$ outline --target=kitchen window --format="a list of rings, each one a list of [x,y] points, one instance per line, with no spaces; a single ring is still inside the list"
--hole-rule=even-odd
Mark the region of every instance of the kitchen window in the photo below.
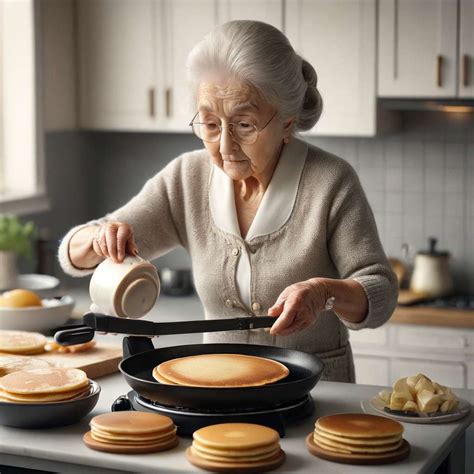
[[[43,143],[42,130],[39,121],[38,79],[39,75],[36,67],[39,48],[35,32],[36,2],[32,0],[0,1],[0,181],[0,213],[25,214],[48,210],[48,201],[45,192]]]

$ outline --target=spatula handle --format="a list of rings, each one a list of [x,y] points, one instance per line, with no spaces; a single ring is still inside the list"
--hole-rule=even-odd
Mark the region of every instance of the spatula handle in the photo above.
[[[56,332],[54,336],[55,342],[63,346],[66,346],[84,343],[91,341],[94,337],[95,333],[94,329],[88,326],[78,326],[77,328],[73,328],[60,331]]]

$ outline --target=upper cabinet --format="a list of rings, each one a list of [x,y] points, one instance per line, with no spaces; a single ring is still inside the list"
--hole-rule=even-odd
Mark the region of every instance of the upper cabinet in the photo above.
[[[378,52],[378,96],[383,97],[411,97],[415,98],[432,97],[472,97],[474,88],[472,84],[472,57],[474,53],[474,35],[472,26],[474,19],[474,0],[431,0],[379,0]],[[460,20],[458,25],[458,13]]]
[[[460,9],[459,16],[460,20],[459,43],[459,97],[474,98],[474,0],[460,0]]]
[[[159,119],[157,125],[160,130],[190,132],[189,124],[195,112],[187,82],[186,69],[186,59],[192,48],[210,31],[217,25],[217,17],[214,0],[161,0],[156,2],[157,13],[156,24],[157,29],[155,41],[156,49],[157,79],[155,87],[155,100]]]
[[[156,121],[156,107],[153,103],[154,88],[157,80],[158,65],[156,55],[155,29],[157,9],[154,0],[123,1],[109,0],[80,0],[78,4],[79,64],[79,82],[80,86],[79,125],[86,128],[144,130],[154,128]]]
[[[194,110],[186,77],[186,58],[193,47],[218,24],[233,19],[261,19],[282,28],[282,0],[234,1],[196,0],[78,0],[80,95],[80,126],[84,128],[120,130],[154,130],[174,132],[188,132]]]
[[[299,53],[313,65],[318,75],[318,87],[323,99],[323,114],[312,132],[322,135],[374,135],[376,131],[376,19],[375,0],[286,0],[286,33],[295,49]]]
[[[253,19],[265,21],[281,29],[282,25],[282,15],[281,0],[218,0],[158,0],[156,4],[157,12],[157,32],[156,36],[159,40],[156,49],[157,78],[155,99],[159,118],[157,125],[160,130],[186,132],[190,130],[188,125],[195,113],[195,106],[191,103],[192,99],[186,77],[186,62],[188,54],[196,44],[218,24],[237,19]]]
[[[218,0],[217,5],[218,23],[223,23],[234,20],[253,20],[266,22],[276,27],[281,30],[283,29],[283,22],[282,18],[283,14],[282,0]]]

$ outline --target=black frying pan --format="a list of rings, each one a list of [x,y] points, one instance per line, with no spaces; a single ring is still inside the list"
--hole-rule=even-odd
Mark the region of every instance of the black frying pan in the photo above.
[[[305,397],[316,384],[320,378],[323,368],[323,363],[317,356],[298,351],[267,346],[246,344],[194,344],[157,349],[128,357],[121,362],[119,367],[127,382],[135,391],[146,398],[165,405],[198,409],[237,408],[256,408],[282,405]],[[213,353],[230,353],[257,356],[272,359],[282,363],[291,371],[288,377],[276,383],[255,387],[229,388],[206,388],[168,385],[157,382],[152,376],[152,370],[159,364],[168,360],[187,356]]]
[[[324,366],[320,358],[315,355],[293,350],[261,345],[241,344],[195,344],[154,349],[150,339],[142,337],[124,338],[124,351],[127,356],[120,364],[119,368],[129,385],[138,393],[146,398],[164,405],[197,409],[262,408],[275,407],[304,398],[317,383],[323,371]],[[159,364],[168,360],[193,355],[208,354],[211,353],[232,353],[257,356],[273,359],[286,365],[290,371],[289,376],[278,382],[257,387],[227,388],[206,388],[168,385],[157,382],[152,376],[152,370]],[[141,320],[130,320],[90,313],[84,316],[84,326],[61,331],[55,334],[55,339],[59,344],[67,345],[85,342],[93,338],[95,330],[106,332],[153,336],[158,335],[245,329],[269,327],[276,321],[274,317],[261,317],[163,323],[157,323]]]

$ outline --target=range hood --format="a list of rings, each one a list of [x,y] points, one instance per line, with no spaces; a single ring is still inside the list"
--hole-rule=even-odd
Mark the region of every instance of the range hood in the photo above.
[[[474,99],[451,99],[429,98],[418,99],[404,98],[379,98],[378,101],[381,107],[388,110],[413,111],[433,111],[459,113],[474,113]]]

